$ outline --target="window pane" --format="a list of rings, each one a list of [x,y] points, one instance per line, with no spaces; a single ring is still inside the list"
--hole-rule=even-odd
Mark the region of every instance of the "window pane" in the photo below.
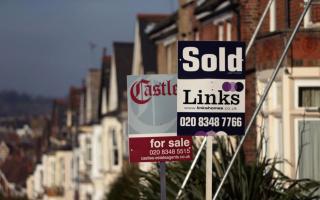
[[[299,90],[299,107],[320,107],[320,87],[300,87]]]
[[[320,145],[318,145],[320,141],[320,134],[318,130],[320,129],[320,121],[300,121],[298,125],[299,129],[299,148],[301,153],[301,157],[299,169],[300,178],[309,178],[317,180],[320,180]]]
[[[117,140],[115,130],[116,129],[112,129],[112,141],[113,147],[116,147],[117,145]]]
[[[115,128],[113,128],[111,129],[112,145],[112,158],[111,158],[113,166],[114,165],[118,165],[119,163],[119,157],[118,144],[116,132]]]
[[[114,163],[112,164],[117,165],[119,164],[118,150],[116,148],[114,151]]]

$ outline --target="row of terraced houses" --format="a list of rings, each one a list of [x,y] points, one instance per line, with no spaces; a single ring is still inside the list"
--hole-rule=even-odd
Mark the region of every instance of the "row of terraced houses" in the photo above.
[[[121,172],[123,166],[128,164],[127,131],[127,99],[126,76],[130,74],[170,74],[177,73],[177,40],[224,41],[243,41],[248,43],[267,4],[268,0],[179,0],[179,9],[170,15],[154,14],[137,14],[133,42],[113,42],[113,55],[108,55],[105,49],[102,54],[101,69],[92,69],[88,72],[82,87],[70,89],[69,99],[55,101],[52,113],[50,137],[48,139],[48,150],[42,156],[33,173],[27,180],[27,191],[29,199],[78,199],[83,200],[92,199],[97,200],[104,199],[112,183]],[[320,180],[320,115],[320,4],[316,0],[309,10],[292,44],[260,113],[244,145],[247,162],[254,160],[258,142],[262,138],[264,145],[264,154],[270,157],[276,156],[289,162],[278,167],[290,177],[311,178]],[[250,118],[270,76],[306,3],[302,0],[274,0],[263,23],[262,27],[246,61],[246,122]],[[297,163],[300,154],[301,162]]]

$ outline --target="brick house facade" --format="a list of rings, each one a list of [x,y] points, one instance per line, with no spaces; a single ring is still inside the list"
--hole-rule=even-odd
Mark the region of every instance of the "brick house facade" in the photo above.
[[[149,37],[154,40],[157,45],[158,54],[157,56],[159,73],[177,73],[176,64],[177,58],[176,51],[177,40],[221,40],[226,41],[239,40],[248,43],[269,0],[240,0],[236,1],[218,0],[199,1],[179,0],[179,9],[165,20],[157,24],[149,33]],[[268,12],[254,45],[247,56],[246,65],[246,123],[250,120],[259,99],[258,89],[257,86],[258,82],[257,78],[264,70],[273,69],[276,65],[294,26],[302,12],[304,5],[303,0],[295,1],[286,1],[274,0]],[[319,36],[319,4],[313,4],[306,16],[303,24],[293,43],[283,64],[287,69],[297,67],[319,67]],[[255,157],[258,138],[256,133],[260,131],[253,127],[250,132],[244,146],[247,161],[252,161]],[[260,127],[257,121],[255,126]],[[170,47],[176,50],[170,51]],[[174,63],[172,67],[168,63]]]

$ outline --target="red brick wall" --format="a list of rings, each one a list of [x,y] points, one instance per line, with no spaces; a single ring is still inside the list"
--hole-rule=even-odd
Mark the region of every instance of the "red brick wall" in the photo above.
[[[270,12],[268,10],[267,16],[266,14],[265,20],[264,20],[261,28],[259,33],[264,33],[269,32],[269,21],[270,23],[269,17]],[[260,1],[259,12],[259,20],[265,8],[266,7],[269,0],[262,0]]]
[[[290,1],[290,15],[291,23],[291,27],[294,27],[296,24],[303,10],[303,0],[293,0],[295,1]]]
[[[277,17],[276,26],[276,30],[281,30],[286,29],[286,23],[287,25],[286,18],[286,12],[287,14],[286,7],[287,1],[285,0],[276,0],[276,19]]]
[[[264,21],[262,29],[259,34],[265,36],[262,38],[260,37],[255,43],[246,60],[246,69],[247,73],[246,80],[246,122],[248,123],[256,107],[256,81],[255,72],[275,67],[283,50],[288,37],[290,33],[285,32],[267,35],[265,34],[269,33],[269,22],[270,18],[268,13]],[[291,65],[291,55],[293,55],[292,61],[294,66],[300,65],[309,66],[320,65],[320,36],[319,32],[307,30],[297,35],[292,45],[292,49],[289,50],[287,58],[283,64],[287,66]],[[258,22],[269,0],[239,0],[240,4],[240,29],[241,41],[249,42]],[[200,40],[218,40],[218,29],[217,25],[213,25],[212,21],[199,23],[199,30]],[[276,24],[276,30],[283,31],[287,29],[286,6],[287,0],[276,0],[276,15],[277,19]],[[255,126],[253,126],[244,145],[244,149],[247,161],[252,161],[255,159],[256,147],[256,131]],[[289,5],[290,11],[290,20],[291,28],[294,27],[303,10],[303,0],[291,0]],[[235,13],[231,20],[232,24],[232,40],[237,40],[238,36],[237,20],[237,16]],[[312,19],[314,23],[316,20],[320,21],[320,6],[313,5],[312,12]],[[226,23],[225,26],[225,34],[226,32]]]
[[[260,39],[256,42],[256,46],[255,50],[256,54],[256,67],[257,71],[260,71],[266,69],[273,68],[276,64],[279,58],[281,53],[284,49],[284,34],[278,34]]]
[[[257,23],[259,19],[259,9],[258,11],[259,2],[255,0],[240,0],[240,21],[241,25],[240,29],[241,35],[241,41],[249,42],[256,27]],[[246,120],[247,125],[253,113],[256,106],[255,95],[256,86],[255,82],[255,72],[254,60],[255,55],[253,48],[246,60]],[[243,147],[245,152],[247,162],[251,162],[255,160],[256,150],[256,136],[255,125],[253,125],[245,142]]]
[[[213,24],[213,20],[209,20],[209,21],[201,23],[199,27],[200,39],[201,40],[218,40],[218,24],[216,25]],[[228,21],[231,22],[231,40],[237,40],[237,34],[238,36],[237,27],[237,19],[236,14],[233,14],[233,17],[230,19]],[[228,38],[227,37],[227,21],[225,21],[224,22],[220,22],[223,24],[224,28],[224,39]]]
[[[259,12],[258,8],[259,2],[256,0],[240,0],[240,15],[241,31],[240,29],[241,35],[241,40],[247,42],[249,41],[254,31],[257,24],[257,22],[259,18]]]
[[[237,41],[238,39],[238,30],[237,25],[238,27],[237,20],[237,16],[234,14],[231,20],[232,28],[232,39],[233,41]]]
[[[283,65],[291,66],[290,62],[291,60],[291,49],[292,51],[292,66],[313,66],[320,65],[320,35],[318,31],[308,30],[308,29],[297,34],[293,41],[292,46],[288,53],[288,61],[287,65],[284,61]],[[256,61],[255,65],[257,71],[261,71],[265,69],[269,69],[275,67],[283,51],[288,37],[291,32],[287,33],[281,33],[260,39],[256,42],[256,46],[255,50],[256,54]]]
[[[287,1],[285,0],[273,0],[276,1],[276,30],[280,30],[281,31],[285,29],[286,29],[287,24],[286,17],[287,13],[286,8]],[[288,5],[290,9],[290,21],[291,29],[296,24],[299,18],[302,13],[304,6],[303,0],[295,0],[293,1],[291,0]],[[320,22],[320,5],[316,4],[313,4],[311,8],[312,8],[311,13],[311,17],[313,22]],[[268,33],[269,31],[270,13],[268,12],[264,21],[263,22],[261,29],[259,33],[261,34]],[[269,0],[260,0],[259,9],[259,19],[262,14]]]
[[[196,20],[194,15],[194,11],[196,4],[196,2],[194,1],[190,2],[189,0],[179,0],[179,4],[180,8],[178,11],[178,17],[179,19],[177,24],[178,26],[179,33],[178,38],[182,40],[194,40],[194,29],[196,26]]]
[[[217,38],[217,28],[213,23],[207,22],[209,23],[206,23],[200,26],[200,31],[199,29],[200,36],[200,40],[217,40],[218,36]]]
[[[319,66],[320,64],[320,32],[318,31],[313,31],[315,32],[310,31],[306,31],[298,34],[293,43],[293,61],[294,65],[311,66]]]

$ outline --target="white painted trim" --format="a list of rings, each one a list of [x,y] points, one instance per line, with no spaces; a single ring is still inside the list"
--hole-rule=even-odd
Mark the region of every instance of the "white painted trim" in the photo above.
[[[195,40],[198,41],[200,40],[200,32],[198,31],[196,32],[195,33]]]
[[[103,87],[102,90],[102,97],[101,108],[101,112],[102,114],[106,114],[108,112],[107,107],[108,104],[107,99],[107,92],[105,87]]]
[[[275,125],[274,128],[274,133],[276,133],[275,141],[277,150],[276,154],[279,159],[282,160],[284,159],[284,147],[283,143],[284,143],[283,123],[283,119],[281,118],[275,117],[274,120]],[[277,166],[279,166],[279,170],[284,171],[284,163],[282,163]],[[281,125],[280,123],[281,121]]]
[[[320,87],[320,79],[299,79],[294,81],[294,109],[303,109],[306,107],[299,107],[298,102],[299,104],[299,87]]]
[[[230,5],[230,1],[226,1],[224,2],[218,6],[215,10],[215,11],[219,11],[225,8]]]
[[[177,41],[177,37],[173,35],[174,36],[170,36],[166,38],[161,41],[165,47],[166,47],[172,44]]]
[[[229,21],[227,21],[226,24],[226,39],[227,41],[231,41],[232,39],[232,23]]]
[[[216,25],[227,20],[231,19],[233,15],[232,12],[227,12],[229,13],[224,13],[216,17],[218,18],[213,20],[213,24]]]
[[[272,32],[276,30],[276,10],[277,12],[276,7],[276,0],[273,0],[273,1],[270,7],[269,14],[269,31]]]
[[[207,16],[212,12],[205,11],[207,12],[204,12],[200,14],[196,15],[196,19],[199,20],[200,20],[205,17]]]
[[[152,34],[150,38],[153,39],[162,34],[166,32],[168,32],[174,29],[175,27],[176,29],[176,24],[172,24],[171,26],[165,28],[158,32],[154,34]]]
[[[280,92],[278,87],[281,86],[282,90],[283,90],[282,82],[280,81],[275,81],[272,86],[271,91],[272,89],[272,97],[271,95],[272,101],[272,110],[279,110],[282,106],[282,102],[278,102],[278,96],[281,95],[282,95],[282,91],[280,89]],[[282,98],[283,100],[283,97]]]
[[[132,65],[133,63],[132,70],[132,74],[135,75],[139,75],[141,73],[142,63],[141,58],[142,60],[141,49],[140,33],[139,26],[139,21],[137,21],[135,25],[135,29],[134,44],[133,60]]]
[[[115,55],[113,55],[112,58],[111,64],[110,83],[109,98],[108,106],[107,110],[110,112],[116,110],[118,105],[118,94],[117,75],[116,70],[118,70],[115,61]]]
[[[205,2],[207,0],[197,0],[197,6],[199,6]]]
[[[223,41],[224,39],[224,24],[222,23],[218,25],[218,39],[219,41]]]
[[[304,23],[303,24],[304,28],[310,28],[312,25],[313,24],[311,18],[311,11],[312,7],[312,6],[308,8],[310,9],[308,9],[306,14],[304,18]]]

